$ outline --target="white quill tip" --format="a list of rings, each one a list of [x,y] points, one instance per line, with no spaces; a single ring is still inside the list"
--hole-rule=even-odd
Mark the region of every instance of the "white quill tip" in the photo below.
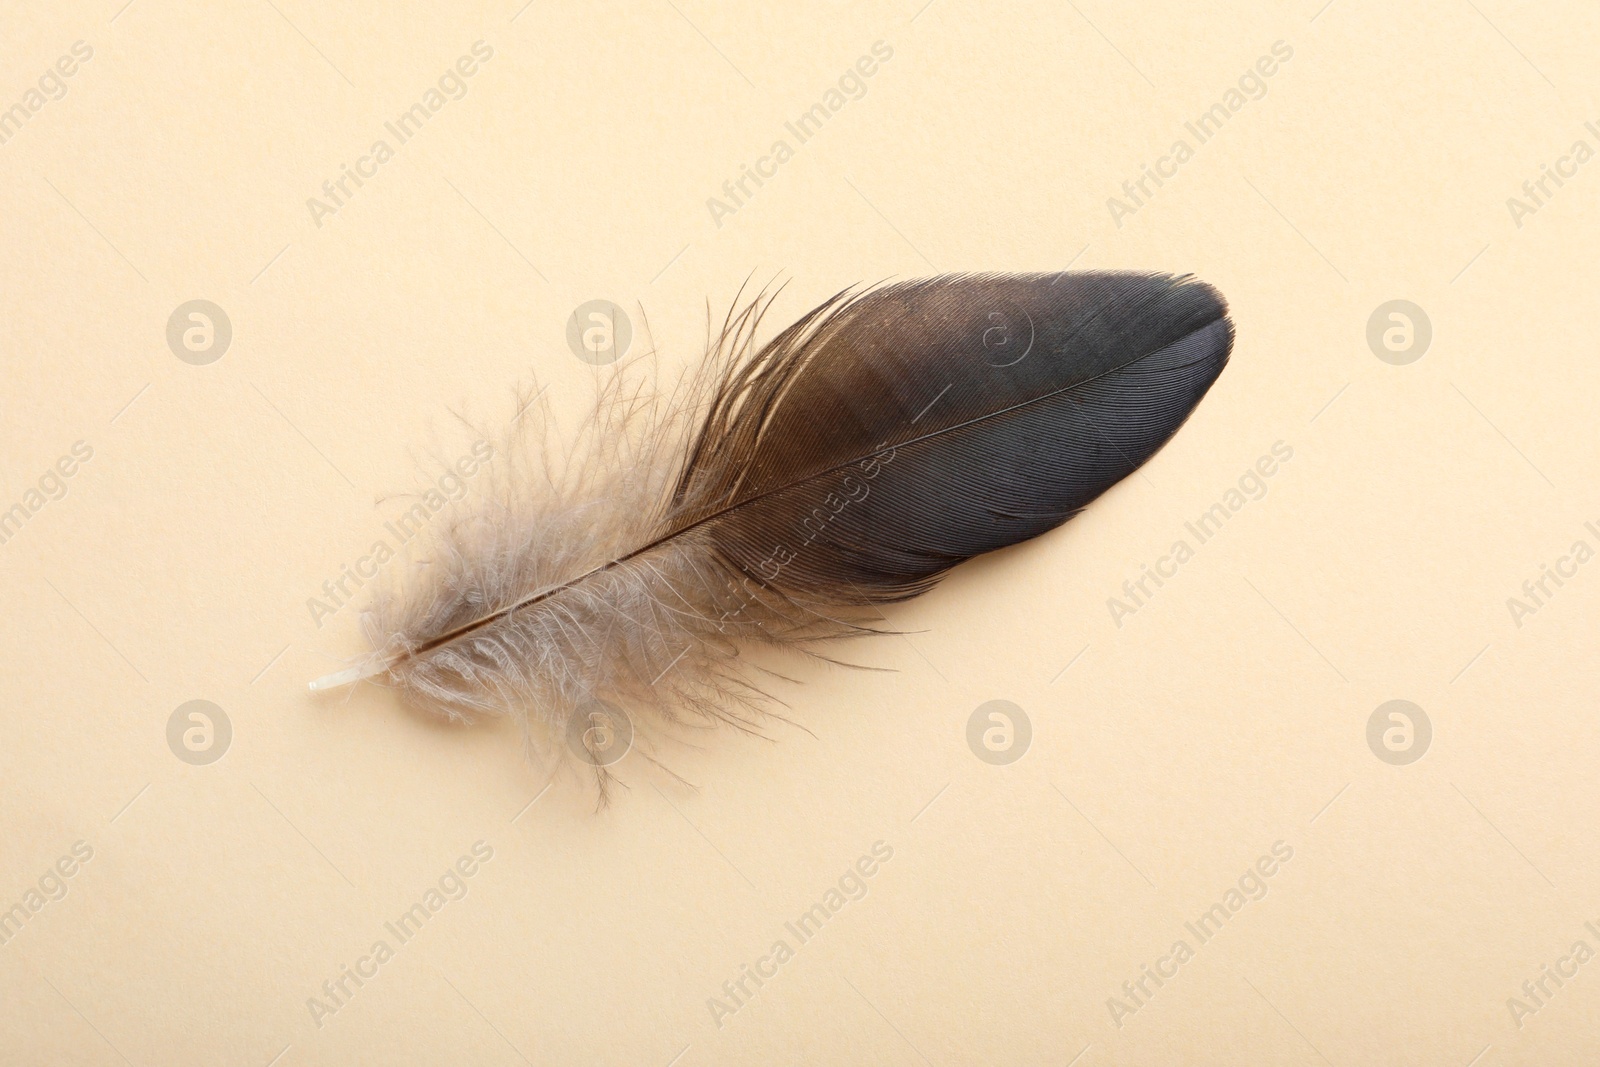
[[[318,678],[309,683],[309,689],[314,692],[338,688],[383,673],[386,668],[383,663],[354,667]]]

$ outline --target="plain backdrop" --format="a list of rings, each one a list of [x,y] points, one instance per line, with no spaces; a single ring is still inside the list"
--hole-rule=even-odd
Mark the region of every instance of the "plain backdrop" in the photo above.
[[[0,1059],[17,1064],[1129,1064],[1580,1064],[1600,1055],[1596,624],[1600,601],[1594,282],[1600,135],[1593,5],[1486,0],[1177,3],[1035,2],[314,4],[296,0],[8,5],[0,26],[0,312],[6,385],[0,431],[0,565],[4,740],[0,747],[0,909],[17,905],[0,948]],[[569,427],[606,375],[568,346],[568,320],[587,301],[613,301],[665,371],[690,364],[744,281],[787,280],[774,325],[849,284],[962,270],[1045,271],[1073,267],[1194,271],[1228,295],[1239,334],[1231,366],[1171,446],[1066,528],[963,568],[934,593],[885,613],[902,632],[848,650],[879,673],[796,663],[769,741],[725,732],[685,738],[668,762],[693,788],[625,759],[626,790],[602,813],[576,775],[548,782],[505,725],[451,730],[407,713],[380,688],[318,699],[305,684],[359,652],[360,589],[327,594],[475,438],[452,412],[497,426],[533,380]],[[787,927],[820,902],[828,920],[805,941]],[[386,926],[420,903],[426,916],[403,942]],[[1227,516],[1203,542],[1187,526],[1218,505]]]

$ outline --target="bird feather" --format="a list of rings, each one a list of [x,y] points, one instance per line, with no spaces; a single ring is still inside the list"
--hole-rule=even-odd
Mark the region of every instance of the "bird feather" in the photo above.
[[[427,564],[375,600],[361,621],[373,651],[354,668],[313,684],[316,689],[370,676],[396,688],[411,702],[457,719],[507,715],[521,721],[531,751],[556,738],[595,768],[603,790],[611,772],[595,751],[591,729],[597,711],[624,717],[626,726],[727,723],[752,730],[769,706],[742,649],[767,645],[821,656],[821,642],[870,631],[863,612],[922,593],[960,562],[1058,527],[1147,460],[1174,434],[1223,370],[1234,330],[1220,293],[1188,276],[1098,271],[1025,275],[948,275],[841,292],[758,346],[756,338],[773,298],[765,294],[730,312],[713,339],[702,368],[670,397],[624,373],[614,378],[562,462],[548,448],[503,450],[511,459],[484,500],[443,525]]]

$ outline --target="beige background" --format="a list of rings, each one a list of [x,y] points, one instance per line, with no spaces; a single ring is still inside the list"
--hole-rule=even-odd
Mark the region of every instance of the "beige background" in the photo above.
[[[1578,1064],[1600,1056],[1600,961],[1586,964],[1535,1013],[1515,1021],[1506,1001],[1600,925],[1595,636],[1600,564],[1589,563],[1518,627],[1506,602],[1597,524],[1593,278],[1600,163],[1586,165],[1518,228],[1505,202],[1600,121],[1593,5],[1474,0],[1190,4],[754,3],[331,5],[292,0],[9,5],[0,34],[0,108],[16,103],[80,39],[94,55],[0,150],[3,507],[16,503],[79,440],[94,456],[0,550],[6,739],[0,750],[0,907],[11,907],[81,840],[94,855],[0,951],[0,1060],[21,1064],[1117,1064]],[[775,744],[724,734],[672,757],[693,791],[624,764],[631,789],[601,815],[575,780],[545,786],[508,729],[445,730],[404,714],[382,690],[314,700],[304,683],[359,650],[353,606],[316,626],[306,601],[364,553],[434,465],[468,450],[451,408],[503,420],[513,388],[538,376],[559,412],[581,411],[596,375],[567,349],[564,324],[578,303],[603,296],[644,314],[667,367],[696,358],[707,302],[725,308],[745,276],[790,278],[778,320],[851,283],[949,270],[1052,270],[1068,266],[1193,270],[1228,294],[1239,330],[1233,364],[1171,447],[1068,528],[975,564],[889,618],[912,635],[855,651],[890,674],[803,669]],[[306,205],[479,39],[495,52],[454,100],[320,228]],[[1145,206],[1116,225],[1106,203],[1279,40],[1294,56]],[[1106,604],[1280,440],[1294,457],[1139,611],[1115,624]],[[737,1013],[715,1019],[708,1003],[879,840],[894,858]],[[494,850],[469,885],[321,1026],[308,1004],[479,840]],[[706,204],[881,39],[894,58],[720,227]],[[1115,1026],[1108,1004],[1280,840],[1294,857],[1146,1003]],[[974,708],[1012,699],[1032,721],[1031,748],[1009,767],[980,762],[964,740]],[[234,333],[221,360],[194,367],[167,348],[168,315],[196,297],[222,306]],[[1393,298],[1420,304],[1434,328],[1422,359],[1394,367],[1367,348],[1367,318]],[[1434,736],[1420,761],[1392,767],[1367,747],[1367,719],[1395,697],[1424,708]],[[168,717],[195,698],[224,708],[234,736],[220,761],[192,767],[168,750]]]

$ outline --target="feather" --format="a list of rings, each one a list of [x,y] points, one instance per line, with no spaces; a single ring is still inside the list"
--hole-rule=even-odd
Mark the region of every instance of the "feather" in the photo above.
[[[727,723],[753,730],[765,700],[739,655],[743,647],[766,644],[815,654],[819,641],[867,632],[863,611],[922,593],[958,563],[1057,527],[1147,460],[1173,435],[1223,370],[1234,334],[1221,294],[1192,278],[1124,271],[1028,275],[947,275],[837,294],[758,348],[754,339],[772,298],[758,297],[726,318],[702,368],[670,402],[624,374],[616,377],[564,463],[514,447],[486,503],[454,518],[439,534],[430,563],[363,613],[363,629],[374,651],[356,667],[313,683],[315,689],[378,676],[416,704],[458,719],[507,714],[522,722],[532,751],[539,736],[566,740],[580,757],[593,756],[589,727],[596,708],[621,711],[630,729],[642,723]],[[606,766],[591,758],[604,787]]]

